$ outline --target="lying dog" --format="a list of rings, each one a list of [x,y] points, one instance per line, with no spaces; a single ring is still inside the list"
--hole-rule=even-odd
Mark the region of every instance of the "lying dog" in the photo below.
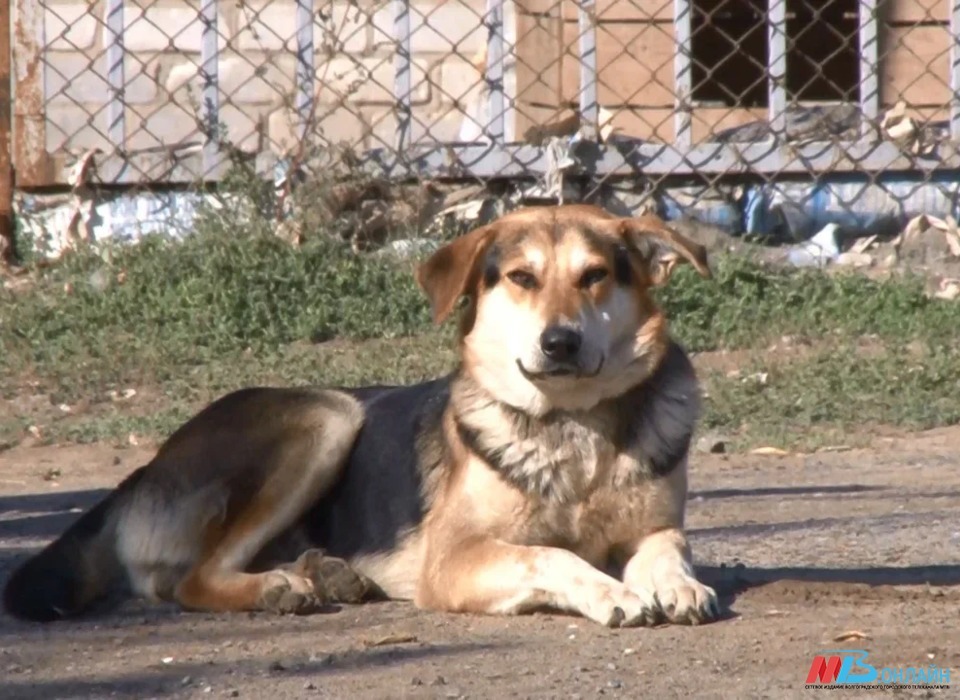
[[[416,274],[439,324],[454,311],[463,296],[459,367],[446,377],[411,386],[352,389],[257,388],[238,391],[211,404],[172,435],[149,464],[139,469],[60,537],[14,573],[4,589],[4,607],[16,617],[45,621],[73,615],[124,583],[135,593],[195,610],[310,612],[331,601],[348,602],[384,595],[434,610],[515,615],[542,607],[570,611],[610,626],[701,622],[717,615],[717,595],[695,579],[683,526],[687,484],[686,458],[701,399],[695,373],[683,350],[670,339],[665,317],[651,299],[651,288],[666,281],[677,263],[690,262],[702,276],[710,276],[704,248],[672,231],[658,217],[617,218],[594,206],[575,205],[522,209],[452,241],[423,263]]]

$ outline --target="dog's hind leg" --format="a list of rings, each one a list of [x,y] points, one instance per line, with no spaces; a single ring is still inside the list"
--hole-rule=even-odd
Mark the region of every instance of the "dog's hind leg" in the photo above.
[[[263,465],[266,476],[262,484],[241,509],[228,509],[226,517],[209,522],[204,533],[197,533],[202,540],[200,557],[175,588],[174,597],[185,608],[218,611],[263,610],[300,613],[315,611],[324,601],[316,592],[310,578],[290,570],[276,569],[259,573],[249,573],[244,570],[267,543],[295,523],[305,510],[333,484],[348,456],[363,419],[362,408],[352,397],[334,392],[318,395],[318,403],[287,419],[275,449],[269,456],[269,464]]]

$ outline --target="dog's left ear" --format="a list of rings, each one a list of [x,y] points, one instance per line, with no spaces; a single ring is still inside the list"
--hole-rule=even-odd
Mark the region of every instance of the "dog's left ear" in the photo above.
[[[669,279],[677,264],[685,262],[692,264],[701,277],[709,279],[712,275],[707,256],[706,247],[676,232],[656,215],[648,214],[637,218],[619,219],[620,234],[627,246],[638,253],[648,268],[653,285],[662,285]]]
[[[434,322],[438,324],[443,322],[453,310],[460,297],[472,290],[478,279],[478,263],[492,240],[494,229],[492,224],[480,228],[461,236],[438,250],[417,269],[416,280],[427,296],[431,304]]]

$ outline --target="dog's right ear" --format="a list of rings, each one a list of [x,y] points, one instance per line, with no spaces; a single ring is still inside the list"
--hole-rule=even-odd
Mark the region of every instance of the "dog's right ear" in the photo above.
[[[416,280],[427,296],[430,302],[435,323],[440,324],[449,316],[461,296],[473,290],[478,280],[478,262],[492,241],[494,229],[492,224],[472,231],[456,239],[438,250],[419,267],[416,273]]]

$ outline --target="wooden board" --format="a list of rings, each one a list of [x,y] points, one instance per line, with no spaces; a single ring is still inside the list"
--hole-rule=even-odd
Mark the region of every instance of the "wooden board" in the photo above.
[[[880,65],[881,69],[880,96],[882,105],[891,105],[902,99],[909,105],[936,105],[949,103],[951,97],[949,85],[949,47],[951,40],[948,28],[942,25],[912,27],[881,27],[880,38]]]
[[[675,137],[675,110],[667,108],[622,108],[614,112],[612,123],[623,135],[661,142],[671,142]],[[698,107],[694,109],[692,117],[692,142],[697,143],[711,140],[714,134],[725,129],[742,125],[758,120],[766,119],[767,113],[765,109],[755,109]]]
[[[596,0],[595,8],[598,21],[642,21],[646,20],[673,21],[673,0]],[[577,21],[579,13],[579,4],[573,0],[517,0],[516,5],[520,13],[562,15],[565,20]]]
[[[561,98],[562,64],[561,38],[563,29],[562,21],[558,18],[542,16],[517,15],[517,60],[516,64],[517,98],[521,102],[559,105]]]
[[[879,10],[882,21],[891,22],[915,23],[922,22],[949,22],[950,6],[951,0],[881,0]]]
[[[516,139],[522,141],[537,142],[546,136],[554,135],[557,126],[563,124],[569,125],[576,115],[574,111],[568,108],[539,106],[526,103],[515,103],[515,119]],[[566,128],[563,133],[569,133],[570,129]]]
[[[675,103],[674,82],[675,31],[672,22],[638,23],[598,23],[597,30],[598,101],[604,105],[626,105],[670,107]],[[563,61],[562,94],[564,99],[575,102],[579,93],[580,79],[579,50],[579,29],[576,23],[566,22],[564,29],[564,43],[569,57]]]

